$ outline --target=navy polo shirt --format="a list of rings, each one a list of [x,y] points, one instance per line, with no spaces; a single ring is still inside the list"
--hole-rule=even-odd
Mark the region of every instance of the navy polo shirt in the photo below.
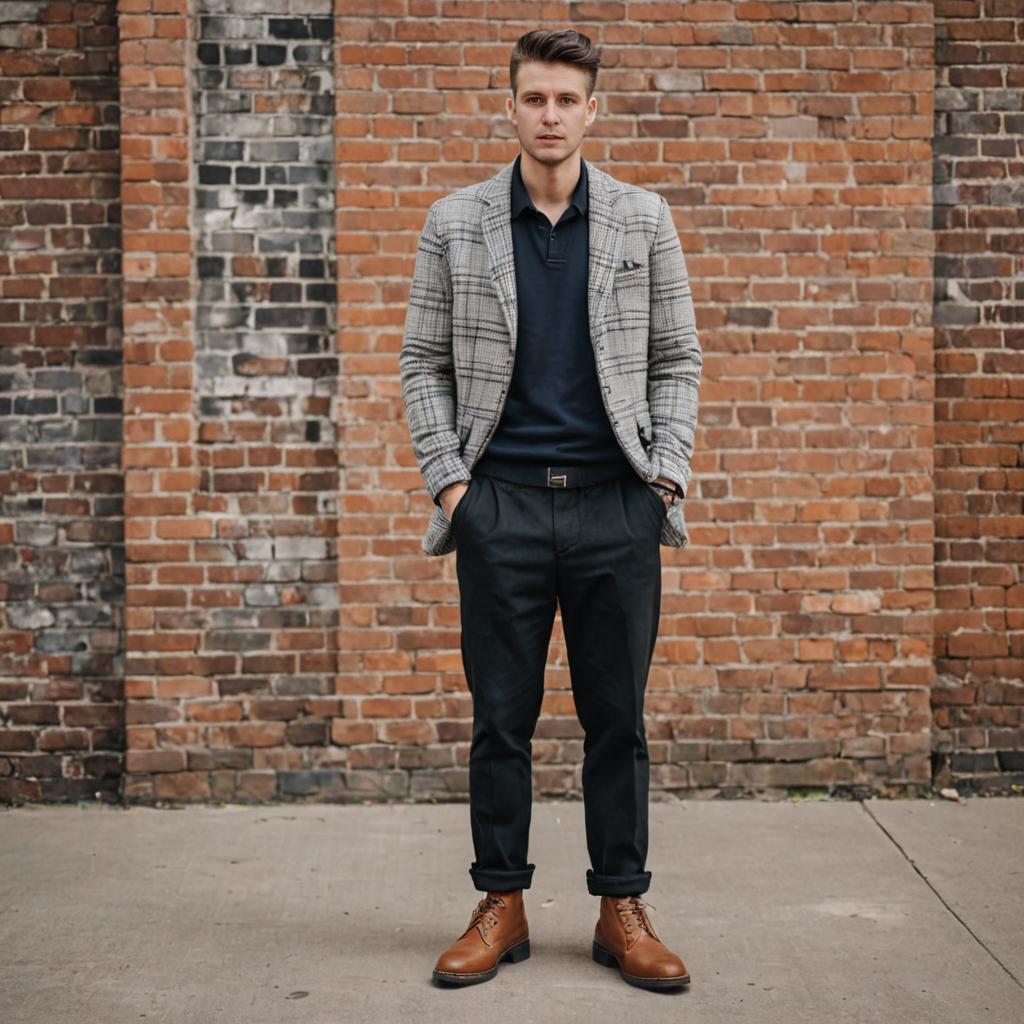
[[[543,465],[562,466],[621,461],[627,469],[629,464],[617,442],[603,404],[590,334],[588,304],[589,250],[587,164],[581,159],[580,175],[569,204],[555,225],[534,206],[521,176],[519,156],[515,160],[511,184],[511,221],[518,303],[518,329],[513,373],[503,415],[481,460],[481,466],[491,457]]]

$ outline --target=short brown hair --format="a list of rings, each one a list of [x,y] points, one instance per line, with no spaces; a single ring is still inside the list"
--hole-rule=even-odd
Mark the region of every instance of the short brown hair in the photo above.
[[[584,70],[587,75],[587,100],[592,95],[601,61],[601,50],[594,45],[589,37],[573,29],[556,30],[536,29],[521,36],[517,41],[510,60],[510,80],[513,96],[516,96],[518,67],[525,61],[534,60],[548,63],[559,62],[571,64]]]

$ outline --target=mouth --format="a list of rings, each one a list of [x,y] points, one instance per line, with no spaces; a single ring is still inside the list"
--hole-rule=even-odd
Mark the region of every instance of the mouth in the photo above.
[[[565,137],[553,135],[542,135],[538,137],[545,141],[560,141]]]

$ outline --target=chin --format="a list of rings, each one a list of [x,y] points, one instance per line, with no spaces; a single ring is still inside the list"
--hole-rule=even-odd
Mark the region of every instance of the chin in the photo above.
[[[525,144],[520,140],[521,146],[532,157],[540,163],[558,163],[572,156],[577,147],[572,147],[565,142],[557,147],[551,146],[535,148],[532,144]]]

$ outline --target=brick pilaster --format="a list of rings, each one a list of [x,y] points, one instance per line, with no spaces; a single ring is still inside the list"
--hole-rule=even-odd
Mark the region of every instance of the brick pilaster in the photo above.
[[[64,0],[0,3],[0,382],[0,801],[117,799],[123,765],[122,650],[123,576],[122,542],[120,261],[117,45],[116,7],[113,0],[73,4]]]
[[[937,2],[935,150],[936,484],[936,684],[932,694],[936,725],[937,782],[992,793],[1024,788],[1024,285],[1024,166],[1021,143],[1024,127],[1024,8],[1012,0]]]
[[[213,681],[199,670],[197,659],[201,641],[201,623],[187,611],[189,589],[202,580],[195,549],[212,531],[212,521],[197,514],[200,475],[195,453],[197,424],[194,407],[195,287],[192,258],[192,117],[189,77],[192,23],[188,0],[119,0],[124,312],[124,433],[126,597],[125,645],[126,747],[125,797],[132,800],[172,795],[209,796],[204,774],[187,775],[184,741],[191,728],[180,711],[182,696],[212,693]]]

